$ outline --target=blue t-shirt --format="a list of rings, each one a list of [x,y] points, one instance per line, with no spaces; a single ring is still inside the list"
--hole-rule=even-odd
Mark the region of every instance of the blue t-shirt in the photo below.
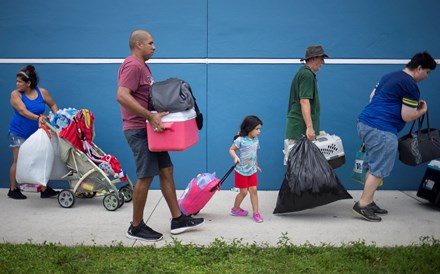
[[[244,176],[249,176],[257,172],[256,163],[257,165],[257,150],[259,147],[259,142],[258,138],[241,137],[241,136],[234,140],[234,145],[238,148],[236,153],[240,160],[240,163],[235,167],[235,171]]]
[[[405,121],[401,118],[401,112],[402,104],[410,107],[417,108],[420,97],[420,92],[415,79],[403,71],[397,71],[385,75],[379,82],[374,95],[371,101],[365,108],[359,116],[359,120],[363,123],[369,126],[383,131],[387,131],[396,134],[402,130],[405,125]]]
[[[27,118],[23,116],[14,108],[14,114],[9,127],[9,131],[14,134],[25,139],[27,139],[31,135],[38,130],[38,121]],[[25,95],[21,91],[22,100],[28,111],[32,112],[34,114],[38,115],[43,114],[45,110],[46,104],[42,95],[38,87],[36,89],[38,95],[36,99],[31,100]]]

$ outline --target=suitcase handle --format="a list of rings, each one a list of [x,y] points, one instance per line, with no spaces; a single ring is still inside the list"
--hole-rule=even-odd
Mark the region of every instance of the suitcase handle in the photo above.
[[[223,182],[227,179],[230,174],[234,169],[236,165],[237,164],[234,164],[221,179],[218,184],[217,184],[211,188],[210,192],[214,192],[215,190],[220,188]]]

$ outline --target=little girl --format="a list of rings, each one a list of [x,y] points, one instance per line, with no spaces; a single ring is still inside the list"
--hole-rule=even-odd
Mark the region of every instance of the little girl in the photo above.
[[[256,116],[247,116],[243,121],[240,127],[240,132],[234,137],[234,141],[229,151],[236,165],[234,174],[235,180],[235,187],[240,190],[235,199],[234,205],[231,211],[231,215],[236,216],[247,216],[249,212],[239,207],[249,191],[253,212],[253,219],[259,223],[263,222],[263,219],[259,213],[257,189],[258,182],[257,175],[257,170],[261,172],[260,168],[257,161],[257,150],[259,147],[259,142],[258,138],[263,122]]]

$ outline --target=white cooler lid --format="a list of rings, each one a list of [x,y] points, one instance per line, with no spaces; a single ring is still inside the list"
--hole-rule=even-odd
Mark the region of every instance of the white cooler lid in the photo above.
[[[161,121],[164,122],[181,122],[193,119],[196,117],[196,113],[194,109],[190,109],[190,110],[180,112],[170,113],[167,115],[163,116]],[[153,113],[157,113],[156,111],[152,111]],[[148,119],[147,122],[148,124]]]
[[[440,161],[438,160],[431,160],[428,164],[428,166],[435,169],[440,170]]]

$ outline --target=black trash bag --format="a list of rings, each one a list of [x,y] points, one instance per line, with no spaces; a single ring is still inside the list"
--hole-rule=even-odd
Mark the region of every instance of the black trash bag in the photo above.
[[[303,136],[290,152],[285,175],[278,196],[276,207],[273,214],[280,214],[304,210],[331,203],[338,200],[347,199],[352,199],[352,197],[341,184],[335,172],[317,146],[305,137]]]

